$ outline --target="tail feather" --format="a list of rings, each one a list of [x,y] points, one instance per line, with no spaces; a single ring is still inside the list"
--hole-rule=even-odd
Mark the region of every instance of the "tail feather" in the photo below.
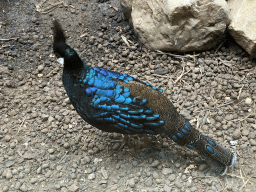
[[[208,155],[204,155],[205,160],[207,163],[209,167],[208,166],[208,170],[220,175],[225,175],[227,171],[228,167],[224,164],[217,160],[212,158],[212,157]]]
[[[206,160],[210,167],[213,171],[218,173],[224,175],[226,171],[228,166],[231,167],[235,164],[236,160],[236,155],[229,150],[229,149],[222,146],[216,143],[211,139],[201,134],[200,134],[197,140],[193,141],[188,145],[186,145],[190,148],[193,148],[205,157]]]
[[[183,118],[183,116],[179,116],[179,117],[176,124],[171,128],[173,129],[165,130],[165,131],[169,132],[169,136],[178,144],[182,146],[186,146],[191,149],[196,151],[202,155],[204,157],[210,168],[214,172],[220,174],[225,174],[227,167],[230,167],[234,165],[236,161],[236,157],[234,153],[232,153],[229,149],[222,146],[218,144],[213,140],[209,138],[201,133],[190,124],[188,120]]]
[[[232,166],[234,162],[233,161],[234,157],[235,158],[233,153],[228,149],[223,147],[216,143],[211,139],[201,134],[200,134],[198,139],[195,141],[193,141],[189,144],[192,146],[203,155],[209,155],[213,158],[217,160],[223,164],[227,166]]]

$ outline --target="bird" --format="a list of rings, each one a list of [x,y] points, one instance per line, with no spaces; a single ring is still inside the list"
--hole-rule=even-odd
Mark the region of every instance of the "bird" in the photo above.
[[[196,151],[204,158],[212,171],[220,175],[224,175],[229,167],[231,167],[235,164],[237,157],[231,150],[219,144],[199,131],[191,125],[188,119],[178,113],[176,109],[169,99],[164,95],[162,90],[129,75],[97,67],[92,67],[86,64],[79,56],[75,50],[66,44],[66,37],[62,28],[58,21],[54,19],[53,24],[53,50],[55,55],[64,59],[64,65],[63,69],[62,80],[64,87],[72,105],[83,120],[95,127],[105,132],[114,132],[126,135],[143,134],[161,135],[161,136],[172,140],[177,144]]]

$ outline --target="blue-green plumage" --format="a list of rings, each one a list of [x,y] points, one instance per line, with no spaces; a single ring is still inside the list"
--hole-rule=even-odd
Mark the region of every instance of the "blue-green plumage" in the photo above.
[[[157,88],[132,77],[128,75],[100,68],[87,66],[80,58],[74,50],[65,43],[65,36],[59,24],[55,20],[54,25],[54,40],[53,47],[55,54],[64,58],[63,81],[64,86],[72,104],[80,116],[87,122],[99,129],[109,132],[115,132],[125,134],[161,134],[162,136],[170,138],[178,144],[196,150],[205,157],[207,161],[214,170],[219,173],[225,173],[227,166],[232,166],[236,160],[236,156],[229,150],[217,144],[211,139],[205,136],[191,126],[188,120],[179,114],[170,101],[162,94],[163,90]]]
[[[102,68],[92,67],[86,67],[85,69],[73,70],[71,71],[64,68],[63,77],[63,84],[72,103],[81,117],[94,126],[104,131],[113,132],[117,132],[125,134],[131,134],[146,133],[157,134],[155,127],[163,125],[164,121],[159,120],[159,114],[153,114],[153,111],[150,107],[146,106],[147,100],[134,97],[131,93],[129,88],[117,83],[121,81],[127,85],[131,81],[141,82],[127,75],[111,71]],[[146,86],[150,86],[142,82],[141,83]],[[75,83],[78,86],[74,86]]]

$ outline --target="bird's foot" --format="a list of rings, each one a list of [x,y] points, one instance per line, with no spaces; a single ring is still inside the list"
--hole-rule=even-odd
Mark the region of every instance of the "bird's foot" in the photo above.
[[[147,134],[143,134],[144,139],[147,146],[148,145],[150,148],[149,147],[150,151],[153,147],[154,150],[161,151],[161,148],[158,147],[155,143],[156,142],[154,142],[149,138]]]
[[[111,143],[120,143],[120,146],[117,146],[115,152],[117,152],[124,148],[125,145],[129,145],[127,146],[132,147],[131,140],[130,142],[130,137],[128,135],[124,134],[124,136],[122,133],[122,139],[118,140],[110,140]]]

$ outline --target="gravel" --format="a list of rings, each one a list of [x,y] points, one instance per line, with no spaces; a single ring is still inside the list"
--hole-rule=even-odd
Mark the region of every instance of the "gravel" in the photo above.
[[[8,41],[1,40],[0,55],[0,167],[0,191],[141,191],[201,191],[254,191],[256,168],[256,123],[255,108],[256,92],[255,59],[251,59],[240,47],[238,53],[231,52],[233,46],[226,43],[220,48],[199,53],[192,57],[177,58],[148,50],[144,47],[139,45],[133,32],[124,18],[118,0],[100,2],[95,0],[89,1],[71,1],[68,7],[57,8],[46,14],[36,12],[34,3],[22,0],[2,3],[5,11],[1,10],[0,35],[2,39],[15,38]],[[131,75],[164,90],[164,94],[174,103],[178,111],[190,119],[193,126],[199,125],[198,129],[212,137],[217,141],[237,152],[238,159],[238,165],[228,170],[228,174],[224,177],[216,176],[208,172],[203,160],[197,153],[178,146],[170,140],[159,136],[149,136],[160,150],[150,149],[142,136],[130,136],[133,145],[117,152],[119,145],[110,141],[120,139],[122,135],[114,133],[105,133],[84,122],[75,111],[66,94],[61,79],[63,66],[52,55],[52,34],[51,27],[53,18],[58,18],[66,31],[68,44],[75,48],[81,57],[88,65],[102,67]],[[127,38],[130,48],[122,40],[121,35]],[[184,67],[185,71],[184,75],[179,79]],[[231,141],[236,141],[233,146],[229,146]],[[43,7],[51,6],[46,2]]]

